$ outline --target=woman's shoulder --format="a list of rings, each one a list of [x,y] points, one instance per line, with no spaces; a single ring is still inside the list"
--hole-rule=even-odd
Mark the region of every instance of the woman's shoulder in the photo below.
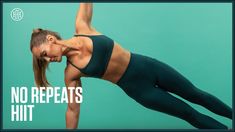
[[[65,69],[64,70],[64,79],[67,80],[75,80],[80,79],[81,76],[82,78],[82,73],[77,69],[69,64],[67,64]]]
[[[76,32],[75,31],[74,36],[81,35],[89,35],[87,36],[91,35],[89,36],[96,35],[102,35],[102,33],[95,30],[90,31],[86,30],[88,31],[82,31]]]

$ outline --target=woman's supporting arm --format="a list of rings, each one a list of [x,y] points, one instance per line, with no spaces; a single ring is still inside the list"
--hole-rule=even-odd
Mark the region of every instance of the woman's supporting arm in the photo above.
[[[76,103],[75,100],[76,97],[79,98],[75,93],[75,88],[72,93],[74,94],[72,95],[70,95],[70,91],[69,91],[68,87],[81,87],[81,81],[80,79],[78,80],[65,80],[67,89],[68,99],[69,101],[70,99],[70,97],[73,96],[73,102],[69,102],[68,105],[66,113],[66,128],[69,129],[76,129],[78,127],[80,111],[80,103]]]

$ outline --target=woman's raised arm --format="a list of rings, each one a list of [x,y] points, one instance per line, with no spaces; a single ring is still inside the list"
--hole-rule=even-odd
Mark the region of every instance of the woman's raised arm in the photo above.
[[[91,30],[92,28],[91,29],[91,24],[93,9],[93,4],[91,3],[80,3],[80,6],[77,13],[75,24],[76,33],[78,33],[85,30]]]

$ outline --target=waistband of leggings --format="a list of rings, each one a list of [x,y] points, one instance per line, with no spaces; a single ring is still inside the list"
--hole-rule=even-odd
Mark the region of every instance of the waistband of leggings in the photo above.
[[[121,83],[125,77],[127,73],[127,72],[129,69],[132,62],[133,57],[134,53],[130,52],[130,60],[128,65],[126,69],[121,77],[117,82],[116,84],[120,86],[121,84]]]

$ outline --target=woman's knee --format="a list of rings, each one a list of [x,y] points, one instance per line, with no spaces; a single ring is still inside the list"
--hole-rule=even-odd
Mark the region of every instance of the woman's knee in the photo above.
[[[205,98],[206,99],[208,95],[206,93],[195,87],[193,87],[188,93],[188,95],[186,92],[187,96],[184,96],[185,99],[193,103],[198,104],[202,104],[200,103],[205,102]]]
[[[196,121],[197,118],[196,118],[198,114],[198,112],[192,108],[187,108],[189,109],[185,109],[182,116],[184,120],[189,121]]]

